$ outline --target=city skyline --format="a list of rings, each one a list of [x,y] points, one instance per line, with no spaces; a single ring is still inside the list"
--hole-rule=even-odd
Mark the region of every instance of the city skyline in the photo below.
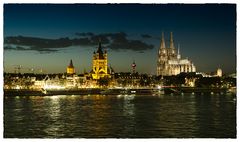
[[[210,72],[215,71],[218,67],[222,68],[224,73],[232,73],[236,72],[236,5],[232,4],[200,4],[167,4],[163,5],[153,4],[144,5],[140,4],[108,5],[84,4],[4,4],[4,72],[14,72],[14,65],[21,65],[27,71],[32,68],[37,70],[42,69],[49,73],[61,73],[65,72],[70,60],[72,59],[77,73],[82,73],[85,69],[88,73],[92,67],[92,54],[97,48],[99,38],[101,38],[104,47],[108,52],[108,63],[113,67],[116,72],[131,72],[131,65],[134,59],[137,66],[136,71],[142,73],[156,74],[157,61],[161,35],[164,31],[167,46],[169,46],[170,32],[173,32],[175,47],[180,46],[180,51],[183,57],[189,57],[197,67],[197,71]]]

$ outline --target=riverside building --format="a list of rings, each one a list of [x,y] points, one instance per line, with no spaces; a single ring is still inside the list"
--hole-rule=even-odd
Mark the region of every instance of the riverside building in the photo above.
[[[106,49],[103,53],[101,45],[101,41],[99,39],[99,44],[98,48],[96,52],[94,50],[93,57],[93,63],[91,74],[92,74],[92,78],[96,80],[101,79],[99,78],[110,77],[109,73],[108,72],[108,64],[107,53]]]
[[[157,69],[157,75],[167,76],[176,75],[182,72],[196,72],[196,68],[193,63],[188,59],[182,59],[180,54],[180,50],[178,47],[178,52],[176,52],[176,49],[174,45],[173,36],[172,31],[170,34],[170,43],[169,48],[167,48],[165,42],[164,37],[164,33],[162,33],[161,43],[160,46],[158,54]]]
[[[72,60],[70,60],[70,63],[67,68],[67,74],[71,75],[74,74],[75,74],[75,68],[74,68]]]

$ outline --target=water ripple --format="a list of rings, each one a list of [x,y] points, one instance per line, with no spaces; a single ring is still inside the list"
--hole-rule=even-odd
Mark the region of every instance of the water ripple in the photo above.
[[[236,103],[232,102],[235,96],[227,95],[195,95],[187,94],[183,96],[168,95],[158,96],[147,95],[143,96],[102,96],[98,95],[82,96],[69,96],[65,95],[57,96],[47,96],[43,97],[39,96],[23,97],[8,97],[4,98],[4,137],[7,138],[236,138]]]

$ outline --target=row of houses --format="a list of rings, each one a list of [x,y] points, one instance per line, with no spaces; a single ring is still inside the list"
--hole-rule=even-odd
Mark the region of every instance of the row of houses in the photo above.
[[[111,74],[111,78],[107,77],[96,80],[91,77],[92,76],[86,73],[77,75],[75,74],[71,75],[67,74],[29,74],[31,73],[21,74],[5,73],[4,76],[4,89],[32,89],[53,88],[86,88],[107,87],[137,87],[144,86],[143,81],[147,82],[148,80],[152,79],[152,77],[145,74],[141,74],[135,73],[136,74],[128,73],[119,73]]]
[[[227,87],[236,85],[236,78],[229,76],[225,76],[221,77],[216,75],[209,77],[199,73],[182,73],[178,75],[168,76],[159,76],[143,74],[126,72],[117,73],[111,74],[111,77],[104,77],[97,80],[92,78],[91,74],[86,73],[84,74],[75,74],[71,75],[67,74],[32,74],[28,73],[24,74],[4,73],[4,89],[40,89],[44,88],[46,89],[57,88],[61,89],[62,88],[97,88],[101,87],[110,88],[131,88],[150,87],[152,88],[160,85],[171,86],[203,87],[206,86],[219,87],[223,86]]]

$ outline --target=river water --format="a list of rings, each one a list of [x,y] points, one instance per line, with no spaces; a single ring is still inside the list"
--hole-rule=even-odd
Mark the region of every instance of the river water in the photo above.
[[[73,95],[69,96],[65,95],[53,96],[21,96],[4,97],[4,138],[236,138],[236,95],[226,94],[186,94],[182,95],[117,95]]]

